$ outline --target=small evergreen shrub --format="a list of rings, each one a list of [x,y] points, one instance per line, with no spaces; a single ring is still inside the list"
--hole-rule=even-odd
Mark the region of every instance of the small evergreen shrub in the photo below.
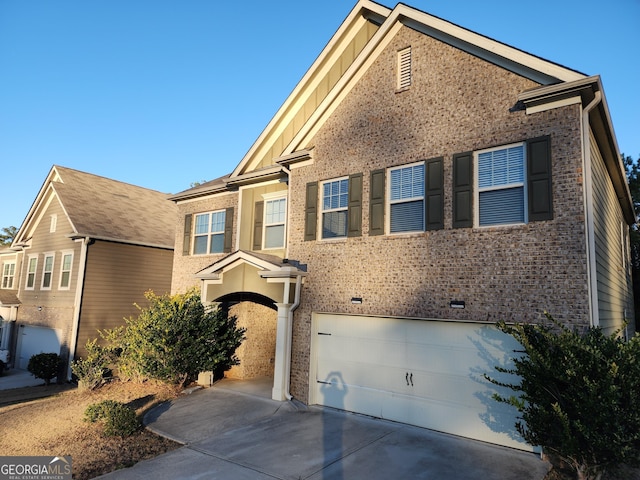
[[[85,358],[81,358],[72,362],[71,367],[72,372],[78,379],[78,386],[81,391],[87,389],[94,390],[107,382],[111,375],[111,366],[116,359],[116,355],[113,349],[99,345],[97,339],[87,341],[85,347],[87,354]]]
[[[85,411],[84,420],[91,423],[103,422],[104,426],[104,434],[107,436],[118,436],[123,437],[130,436],[141,428],[141,424],[132,408],[120,402],[112,400],[105,400],[98,403],[89,405]]]
[[[491,382],[511,388],[516,393],[508,397],[494,395],[495,400],[514,406],[521,413],[521,419],[515,426],[526,442],[560,458],[571,466],[579,479],[600,479],[605,474],[613,472],[625,464],[634,466],[640,463],[640,344],[640,334],[626,341],[618,333],[606,336],[600,328],[592,328],[579,332],[562,325],[547,315],[550,325],[517,324],[509,325],[502,322],[497,325],[499,329],[515,338],[523,347],[524,356],[514,358],[514,369],[495,368],[499,371],[519,376],[516,384],[503,384],[486,376]]]
[[[46,385],[50,384],[51,379],[56,378],[63,366],[63,360],[58,354],[52,353],[42,353],[31,356],[27,368],[29,372],[33,374],[36,378],[40,378],[44,380]]]

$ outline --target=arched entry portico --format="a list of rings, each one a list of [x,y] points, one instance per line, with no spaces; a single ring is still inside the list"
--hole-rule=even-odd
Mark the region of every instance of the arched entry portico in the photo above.
[[[230,378],[241,379],[250,379],[260,377],[273,377],[275,360],[277,324],[277,306],[273,300],[260,294],[251,292],[238,292],[225,295],[217,299],[219,307],[238,319],[238,327],[246,328],[245,339],[236,352],[241,364],[232,367],[225,375]]]
[[[273,364],[273,380],[272,399],[283,400],[289,397],[290,360],[293,310],[298,307],[303,276],[306,276],[305,268],[297,263],[269,255],[258,254],[241,250],[231,254],[199,272],[197,276],[201,281],[201,299],[207,305],[227,302],[231,313],[237,316],[239,325],[252,321],[256,332],[260,330],[259,326],[266,324],[250,317],[256,313],[249,305],[271,308],[270,302],[276,308],[275,337]]]

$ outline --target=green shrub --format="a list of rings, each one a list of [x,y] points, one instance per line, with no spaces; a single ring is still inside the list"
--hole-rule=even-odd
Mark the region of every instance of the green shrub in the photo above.
[[[123,437],[130,436],[141,428],[141,424],[132,408],[120,402],[112,400],[105,400],[98,403],[89,405],[85,411],[84,420],[93,423],[101,421],[104,423],[104,434],[108,436],[118,436]]]
[[[147,292],[146,297],[149,301],[149,308],[141,309],[138,318],[130,318],[118,341],[121,352],[118,365],[120,375],[137,380],[148,378],[184,385],[197,378],[198,373],[202,371],[213,371],[220,374],[239,362],[234,353],[244,339],[245,329],[237,328],[237,317],[229,317],[223,310],[207,308],[203,305],[197,292],[192,289],[184,294],[156,296],[153,292]]]
[[[509,387],[518,394],[508,397],[494,396],[495,400],[515,406],[522,415],[515,427],[527,442],[559,457],[571,465],[580,479],[597,479],[625,464],[636,465],[640,458],[640,345],[640,334],[625,342],[618,334],[605,335],[600,328],[590,328],[582,333],[566,328],[547,315],[551,326],[525,324],[509,325],[498,323],[500,330],[514,337],[523,347],[525,355],[514,358],[514,369],[510,370],[496,367],[498,371],[517,374],[521,383],[507,385],[488,378],[494,383]]]
[[[109,346],[106,347],[99,345],[97,339],[88,340],[85,346],[87,353],[86,357],[73,361],[71,365],[71,369],[73,373],[78,379],[78,385],[80,390],[87,389],[92,390],[98,388],[108,380],[111,375],[111,368],[116,359],[116,352]],[[106,337],[103,333],[99,332],[101,336]]]
[[[29,372],[33,374],[36,378],[40,378],[44,380],[46,385],[50,384],[51,379],[56,378],[63,367],[63,360],[58,354],[52,353],[41,353],[32,356],[29,361],[27,368]]]

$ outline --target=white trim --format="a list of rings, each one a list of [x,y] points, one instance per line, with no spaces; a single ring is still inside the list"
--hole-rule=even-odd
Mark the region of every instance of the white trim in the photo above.
[[[317,230],[319,233],[319,240],[330,240],[343,239],[348,236],[348,218],[347,219],[347,225],[345,225],[345,234],[343,235],[332,237],[323,237],[323,218],[325,213],[340,212],[345,211],[348,217],[349,199],[348,201],[349,187],[349,176],[343,176],[339,177],[333,178],[319,182],[318,192],[320,204],[319,213],[317,221]],[[345,207],[343,207],[324,209],[324,185],[328,183],[340,182],[344,180],[347,180],[347,203]]]
[[[426,220],[425,216],[426,210],[426,191],[423,191],[423,195],[420,197],[415,197],[392,201],[391,198],[391,172],[395,170],[400,170],[405,168],[409,168],[421,165],[424,165],[423,185],[425,184],[426,174],[426,161],[420,161],[407,164],[394,166],[386,168],[385,175],[385,235],[409,235],[419,233],[423,233],[426,229]],[[423,230],[416,230],[396,232],[391,232],[391,205],[410,202],[422,200],[423,204]]]
[[[61,257],[60,272],[58,286],[58,290],[70,290],[72,275],[73,268],[74,252],[73,250],[66,250],[61,252]],[[62,285],[63,275],[67,270],[64,269],[64,261],[65,257],[71,255],[71,263],[68,272],[69,274],[68,285],[64,286]]]
[[[49,233],[54,233],[56,232],[57,224],[57,214],[51,214],[50,217],[50,224]]]
[[[75,295],[73,317],[73,324],[71,332],[70,355],[70,360],[67,372],[68,379],[72,379],[71,361],[74,360],[77,349],[77,341],[79,326],[82,301],[82,297],[84,289],[86,262],[88,246],[91,240],[90,236],[82,239],[75,239],[76,242],[81,242],[79,263],[78,268],[78,277],[75,289]]]
[[[17,263],[16,259],[12,261],[6,261],[2,263],[2,273],[1,271],[2,276],[0,286],[0,288],[13,290],[15,282],[15,276]],[[5,268],[10,266],[13,265],[13,271],[10,275],[8,271],[5,276]],[[11,279],[11,285],[4,287],[5,279]]]
[[[223,251],[217,252],[211,252],[211,242],[213,236],[222,234],[224,244],[224,239],[226,219],[226,208],[220,209],[193,213],[193,220],[191,236],[192,240],[191,245],[191,255],[196,256],[213,255],[223,253]],[[223,224],[222,230],[212,231],[213,214],[224,213],[225,219],[225,224]],[[197,217],[208,215],[207,229],[207,233],[196,233],[197,221]],[[195,250],[196,237],[203,237],[206,235],[207,238],[206,249],[205,253],[196,253]]]
[[[41,284],[40,289],[48,291],[52,290],[53,280],[53,276],[55,268],[55,252],[45,252],[42,266],[42,273]],[[48,287],[44,287],[45,277],[45,273],[50,273],[50,283]],[[45,270],[47,265],[47,258],[52,257],[51,267],[50,271]]]
[[[273,192],[262,195],[264,202],[262,225],[262,235],[261,244],[262,250],[268,251],[269,250],[281,250],[285,248],[287,244],[287,237],[288,223],[287,225],[289,207],[288,203],[288,195],[287,191],[282,191],[278,192]],[[268,224],[266,219],[267,215],[267,203],[283,199],[285,200],[285,205],[284,220],[278,223]],[[277,247],[266,247],[266,237],[267,227],[272,226],[277,226],[281,225],[284,227],[282,245]]]
[[[516,142],[514,143],[478,150],[473,152],[473,199],[474,205],[478,207],[474,209],[474,228],[489,228],[524,225],[528,223],[528,179],[527,174],[528,170],[527,165],[527,153],[526,142]],[[523,148],[523,182],[501,185],[497,187],[491,187],[479,188],[479,155],[484,153],[503,150],[520,146]],[[504,223],[484,225],[480,225],[480,202],[479,197],[481,192],[503,190],[518,187],[523,187],[523,222],[511,223]]]
[[[39,254],[32,254],[27,257],[27,267],[25,285],[24,289],[30,291],[35,290],[36,281],[38,269]],[[30,288],[28,285],[29,279],[29,270],[31,259],[35,259],[35,268],[33,274],[33,284]]]
[[[581,104],[582,100],[580,96],[577,96],[558,100],[543,104],[527,107],[526,108],[526,115],[533,114],[567,106],[577,104]]]

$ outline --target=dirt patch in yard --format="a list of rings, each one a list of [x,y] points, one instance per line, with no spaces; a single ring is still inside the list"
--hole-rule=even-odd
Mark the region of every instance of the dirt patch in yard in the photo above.
[[[153,457],[179,447],[179,444],[144,430],[125,438],[103,436],[101,424],[91,424],[83,421],[84,413],[88,405],[108,399],[119,401],[131,405],[140,416],[157,404],[176,397],[177,389],[161,384],[151,383],[113,382],[95,391],[80,392],[76,388],[54,385],[0,391],[0,422],[2,433],[0,440],[0,451],[3,456],[26,455],[61,456],[71,455],[74,479],[87,479],[135,464],[139,461]],[[44,394],[53,396],[31,400]]]

